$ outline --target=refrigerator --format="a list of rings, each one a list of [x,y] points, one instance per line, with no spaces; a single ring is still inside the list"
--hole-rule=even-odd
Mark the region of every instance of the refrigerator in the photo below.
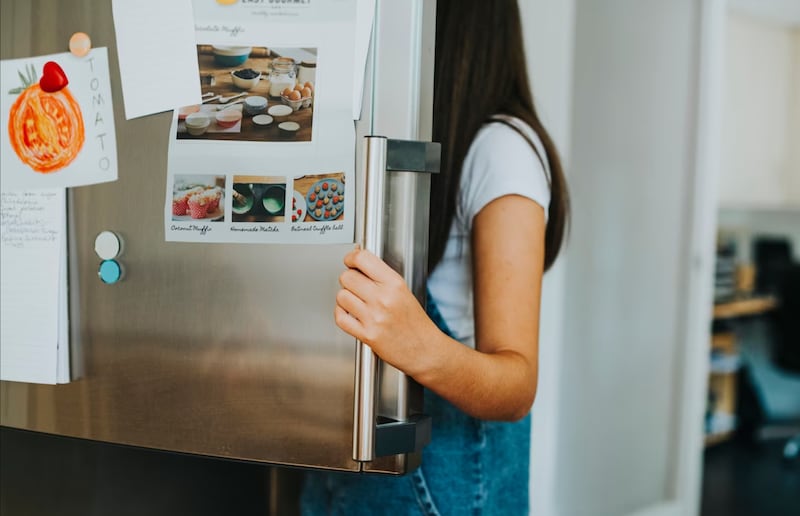
[[[333,312],[342,260],[353,245],[232,245],[165,242],[162,218],[170,113],[126,121],[123,115],[110,1],[63,0],[1,0],[2,58],[26,57],[64,48],[72,32],[87,31],[96,43],[109,47],[119,160],[119,179],[112,183],[69,189],[68,206],[71,366],[76,378],[68,384],[51,386],[11,382],[0,383],[0,423],[5,428],[127,446],[269,465],[395,475],[405,474],[419,465],[431,422],[423,413],[421,388],[413,380],[378,360],[368,348],[336,327]],[[424,303],[430,175],[438,170],[438,146],[431,143],[435,3],[427,0],[378,0],[367,61],[361,119],[357,121],[355,241],[378,253],[405,278],[420,301]],[[104,284],[98,277],[95,237],[108,230],[123,241],[125,276],[118,284]]]

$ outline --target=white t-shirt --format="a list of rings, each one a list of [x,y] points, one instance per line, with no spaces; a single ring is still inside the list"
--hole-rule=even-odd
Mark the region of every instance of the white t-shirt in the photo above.
[[[448,327],[458,340],[471,347],[475,348],[471,243],[472,218],[484,207],[492,201],[506,195],[515,194],[530,198],[544,208],[546,217],[550,200],[549,171],[544,169],[541,162],[527,141],[513,129],[502,123],[493,122],[480,129],[470,146],[463,165],[455,214],[442,259],[430,275],[428,281],[428,289]],[[524,122],[515,118],[507,118],[530,138],[545,161],[545,149],[535,132]]]

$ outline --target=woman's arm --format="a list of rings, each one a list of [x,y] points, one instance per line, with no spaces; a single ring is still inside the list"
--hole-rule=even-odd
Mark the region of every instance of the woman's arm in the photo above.
[[[545,220],[543,207],[524,197],[510,194],[490,202],[474,217],[472,236],[476,350],[469,348],[442,333],[427,316],[400,276],[372,253],[356,249],[344,258],[348,269],[339,277],[342,288],[337,295],[335,314],[337,325],[372,348],[378,356],[434,391],[473,417],[491,420],[516,420],[526,416],[535,398],[538,369],[538,329],[541,283],[543,268]]]

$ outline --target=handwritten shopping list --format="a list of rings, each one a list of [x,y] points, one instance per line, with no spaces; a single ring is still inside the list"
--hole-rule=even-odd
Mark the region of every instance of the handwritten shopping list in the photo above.
[[[0,61],[0,166],[0,183],[3,191],[42,188],[59,188],[99,183],[117,180],[116,142],[107,53],[105,47],[92,50],[86,57],[80,58],[68,53]]]
[[[3,192],[0,196],[0,249],[2,256],[0,263],[0,380],[53,384],[68,380],[68,363],[68,349],[65,296],[67,283],[66,272],[66,193],[64,189]]]

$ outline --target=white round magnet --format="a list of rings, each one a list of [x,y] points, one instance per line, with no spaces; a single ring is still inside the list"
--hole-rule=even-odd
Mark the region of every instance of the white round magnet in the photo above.
[[[122,250],[122,243],[120,237],[115,233],[111,231],[104,231],[97,235],[95,242],[95,253],[103,260],[110,260],[119,256]]]

